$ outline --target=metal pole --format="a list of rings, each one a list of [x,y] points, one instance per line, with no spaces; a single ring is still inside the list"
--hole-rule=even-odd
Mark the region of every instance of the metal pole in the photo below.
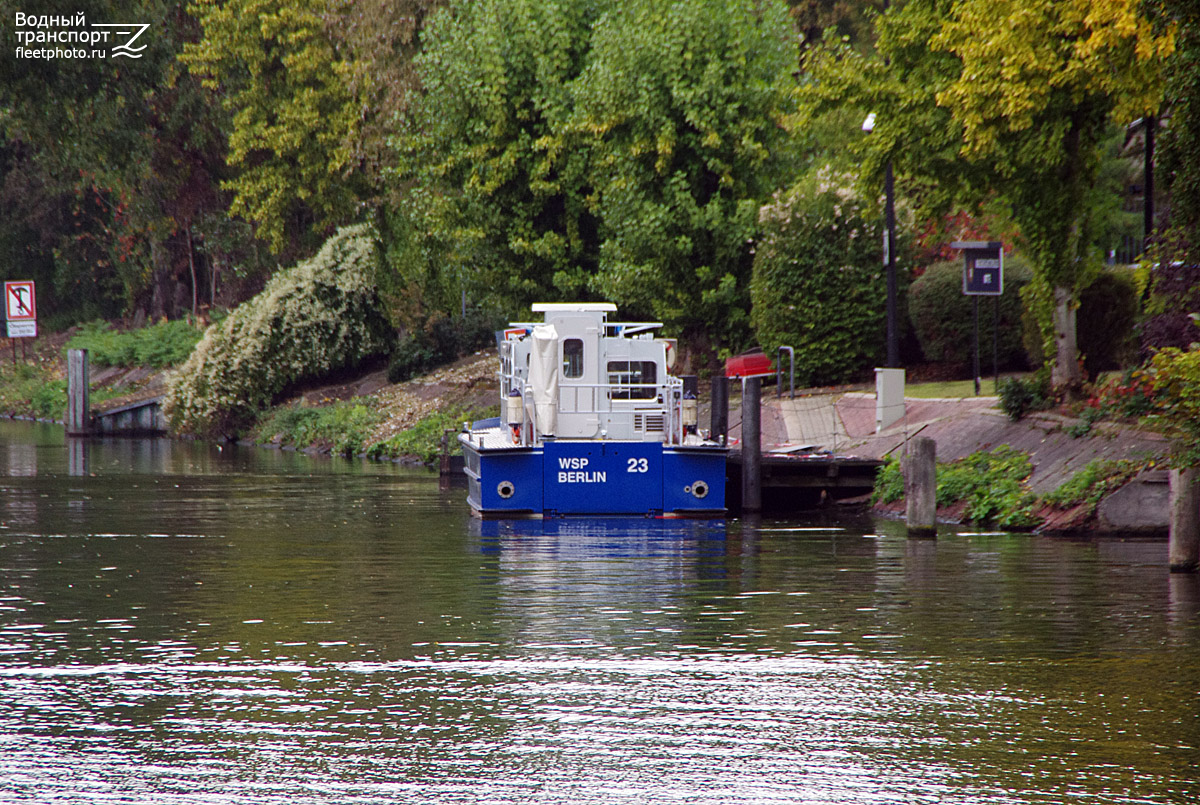
[[[978,296],[973,294],[974,336],[973,365],[974,393],[978,397],[980,393],[980,367],[979,344],[979,313]]]
[[[1153,166],[1157,120],[1157,116],[1152,114],[1145,117],[1144,190],[1144,228],[1143,251],[1149,248],[1151,238],[1155,229],[1154,214],[1154,173]]]
[[[711,413],[711,438],[723,446],[727,443],[729,403],[729,382],[727,377],[723,375],[713,377],[712,386]]]
[[[794,350],[792,346],[780,345],[777,351],[777,368],[776,377],[777,397],[782,397],[782,372],[781,359],[785,351],[789,358],[789,383],[790,399],[794,399]]]
[[[885,246],[885,258],[887,274],[887,368],[899,368],[897,320],[897,298],[898,294],[895,255],[895,233],[896,227],[894,201],[894,179],[892,162],[889,158],[885,168],[886,235]]]
[[[998,394],[998,384],[999,380],[998,367],[998,338],[1000,314],[1000,298],[997,294],[994,298],[993,323],[993,363],[994,385],[994,393]]]

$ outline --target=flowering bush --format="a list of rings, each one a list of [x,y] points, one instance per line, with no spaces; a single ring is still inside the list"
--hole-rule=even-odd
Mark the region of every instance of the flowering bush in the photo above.
[[[210,437],[235,435],[252,422],[288,386],[356,363],[389,349],[393,335],[371,280],[378,255],[371,228],[362,225],[340,229],[313,257],[277,274],[260,294],[237,308],[224,322],[210,326],[193,353],[173,377],[163,407],[174,431]]]
[[[1098,388],[1088,401],[1088,405],[1096,408],[1109,415],[1121,418],[1135,418],[1151,413],[1155,406],[1155,389],[1152,375],[1142,370],[1132,370],[1127,372],[1119,379],[1115,379]]]

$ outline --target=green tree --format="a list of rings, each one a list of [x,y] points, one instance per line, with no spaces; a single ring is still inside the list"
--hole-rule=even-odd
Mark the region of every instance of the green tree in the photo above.
[[[360,199],[369,193],[361,173],[355,170],[351,143],[363,111],[348,82],[353,70],[347,50],[330,32],[326,19],[337,11],[335,0],[193,0],[189,9],[203,27],[202,39],[184,47],[183,62],[211,90],[219,94],[232,119],[226,160],[235,173],[224,184],[233,194],[230,213],[250,220],[275,253],[292,257],[310,250],[337,225],[358,217]]]
[[[425,94],[395,143],[403,156],[399,180],[408,184],[399,219],[412,238],[396,262],[429,297],[464,288],[498,295],[511,303],[597,295],[727,343],[746,338],[749,277],[758,206],[788,178],[792,144],[779,125],[788,108],[797,47],[783,7],[737,0],[602,2],[598,0],[492,0],[455,4],[431,21],[425,50],[418,61]]]
[[[1171,29],[1158,32],[1139,13],[1138,0],[912,0],[879,19],[878,56],[864,56],[837,46],[817,50],[809,59],[813,80],[802,92],[803,107],[810,116],[840,105],[878,113],[876,132],[852,145],[869,177],[879,176],[881,164],[891,160],[901,178],[897,185],[923,217],[935,216],[965,202],[971,208],[1000,198],[1008,205],[1033,265],[1036,307],[1052,360],[1056,385],[1072,387],[1081,381],[1075,332],[1075,312],[1079,292],[1099,265],[1092,231],[1098,204],[1093,192],[1102,148],[1111,126],[1157,107],[1161,91],[1160,69],[1173,44]]]
[[[1096,177],[1102,143],[1110,121],[1127,121],[1158,108],[1161,101],[1161,66],[1173,47],[1173,32],[1158,33],[1139,13],[1139,0],[960,0],[931,44],[961,59],[961,71],[952,84],[938,93],[938,102],[949,109],[964,130],[963,156],[987,166],[995,175],[995,189],[1011,202],[1014,220],[1019,224],[1035,269],[1034,287],[1041,307],[1043,332],[1052,342],[1054,385],[1071,388],[1082,382],[1074,316],[1080,290],[1092,276],[1087,195]]]
[[[524,304],[539,297],[560,298],[580,295],[598,260],[597,224],[587,205],[587,153],[565,145],[563,132],[575,106],[571,86],[584,67],[594,23],[609,4],[601,0],[490,0],[454,3],[431,19],[417,67],[424,90],[394,141],[401,160],[397,180],[405,189],[393,225],[399,233],[391,260],[417,298],[412,303],[444,308],[464,290],[474,297],[486,292],[512,304]]]
[[[617,302],[654,315],[694,336],[706,334],[720,344],[738,346],[749,336],[748,291],[759,206],[790,179],[794,169],[793,144],[780,124],[791,109],[791,89],[798,56],[795,37],[782,6],[745,0],[635,0],[597,24],[590,64],[578,81],[577,108],[571,131],[589,151],[595,210],[603,225],[600,268],[587,287]]]

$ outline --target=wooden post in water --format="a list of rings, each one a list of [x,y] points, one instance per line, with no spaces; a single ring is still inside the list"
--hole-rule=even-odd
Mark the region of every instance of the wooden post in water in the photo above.
[[[741,434],[742,440],[742,512],[760,512],[762,508],[761,481],[761,378],[757,377],[743,378],[742,415]]]
[[[1170,571],[1175,572],[1195,572],[1200,566],[1200,482],[1200,469],[1188,468],[1169,471],[1169,486],[1170,492],[1169,543],[1168,548]]]
[[[66,425],[66,435],[71,436],[87,436],[90,432],[89,383],[88,350],[68,349],[68,395]]]
[[[729,405],[728,378],[722,374],[713,378],[712,384],[711,407],[711,438],[722,445],[726,444],[727,438]]]
[[[903,462],[905,488],[907,533],[909,537],[925,538],[936,536],[936,442],[929,437],[916,437],[908,442],[908,453]]]

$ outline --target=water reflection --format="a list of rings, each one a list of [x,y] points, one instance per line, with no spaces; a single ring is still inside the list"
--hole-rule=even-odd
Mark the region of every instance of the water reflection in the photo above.
[[[377,464],[319,460],[284,452],[155,442],[87,442],[85,474],[58,431],[0,424],[0,467],[12,467],[0,490],[0,799],[41,803],[72,801],[267,803],[516,802],[925,803],[1184,803],[1200,798],[1200,630],[1197,579],[1167,573],[1162,542],[1061,542],[1025,535],[943,533],[937,541],[908,541],[897,524],[847,516],[803,520],[482,522],[469,518],[461,490],[442,491],[430,475]]]

